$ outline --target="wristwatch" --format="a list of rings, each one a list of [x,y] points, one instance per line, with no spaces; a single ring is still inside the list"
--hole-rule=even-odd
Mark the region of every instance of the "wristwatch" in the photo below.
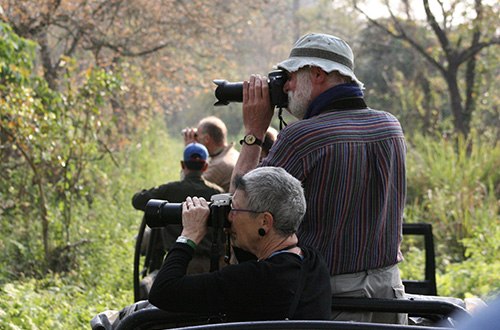
[[[249,135],[245,135],[245,136],[241,141],[240,139],[240,144],[242,144],[244,143],[248,145],[254,145],[262,146],[263,144],[263,142],[254,135],[252,134],[247,134]]]
[[[193,248],[194,250],[196,247],[196,243],[190,239],[184,236],[179,236],[176,241],[178,243],[182,243],[187,244]]]

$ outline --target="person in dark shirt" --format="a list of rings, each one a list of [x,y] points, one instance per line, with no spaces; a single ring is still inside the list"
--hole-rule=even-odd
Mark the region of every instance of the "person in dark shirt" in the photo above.
[[[144,211],[147,203],[151,199],[163,199],[173,203],[178,203],[182,202],[189,196],[200,196],[209,199],[212,195],[224,192],[222,188],[216,184],[206,180],[202,176],[208,168],[208,151],[205,146],[199,143],[189,143],[184,150],[184,160],[180,162],[185,175],[183,180],[172,182],[148,189],[144,189],[136,193],[132,199],[132,204],[136,209]]]
[[[132,199],[132,204],[134,208],[144,211],[147,203],[150,199],[155,199],[166,200],[171,203],[181,203],[189,196],[200,196],[209,200],[212,195],[219,194],[225,192],[222,188],[214,183],[208,181],[202,177],[208,166],[207,160],[209,156],[208,151],[205,146],[199,143],[191,143],[186,146],[183,153],[184,158],[181,164],[185,174],[183,180],[172,182],[148,189],[144,189],[136,193]],[[195,257],[195,261],[191,265],[189,269],[189,273],[195,273],[208,272],[210,268],[210,256],[211,238],[207,237],[200,245]],[[163,243],[165,247],[170,247],[181,232],[183,226],[177,225],[169,225],[163,229]],[[221,248],[223,243],[221,238]]]
[[[231,225],[230,232],[232,244],[257,256],[258,260],[247,261],[227,266],[216,272],[186,276],[186,270],[198,244],[209,231],[207,220],[209,213],[209,206],[204,198],[188,197],[183,205],[182,217],[183,227],[181,235],[169,251],[149,294],[149,302],[161,309],[176,312],[210,313],[225,314],[228,321],[276,320],[290,319],[303,320],[325,320],[330,318],[331,310],[331,293],[329,275],[324,261],[316,249],[298,244],[296,233],[305,213],[306,203],[301,183],[281,168],[271,167],[264,167],[253,170],[243,176],[235,178],[235,190],[228,218]]]

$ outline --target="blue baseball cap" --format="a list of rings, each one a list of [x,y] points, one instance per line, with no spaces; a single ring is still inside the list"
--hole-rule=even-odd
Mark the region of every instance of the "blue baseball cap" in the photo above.
[[[209,155],[208,151],[204,145],[199,143],[190,143],[185,147],[184,152],[184,162],[188,162],[192,161],[197,162],[204,162],[208,159]]]

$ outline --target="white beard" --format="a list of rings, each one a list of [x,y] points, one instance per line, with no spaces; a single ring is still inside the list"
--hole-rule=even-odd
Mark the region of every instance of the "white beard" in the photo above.
[[[297,83],[295,91],[288,91],[288,109],[293,116],[300,120],[304,117],[308,106],[312,100],[311,101],[311,96],[313,88],[310,78],[310,71],[308,70],[298,71],[297,78]]]

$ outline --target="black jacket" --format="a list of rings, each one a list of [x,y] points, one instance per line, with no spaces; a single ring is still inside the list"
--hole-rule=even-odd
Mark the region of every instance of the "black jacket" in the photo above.
[[[164,262],[149,294],[149,301],[159,308],[173,312],[226,313],[228,321],[277,320],[284,320],[287,316],[298,286],[302,265],[307,258],[307,268],[305,272],[305,285],[296,310],[291,319],[302,320],[313,320],[330,319],[331,311],[331,294],[330,279],[325,263],[317,250],[309,247],[301,247],[304,254],[304,260],[294,253],[281,253],[263,261],[248,261],[234,265],[227,266],[216,272],[196,275],[186,275],[186,269],[194,251],[189,245],[181,243],[175,243]]]

